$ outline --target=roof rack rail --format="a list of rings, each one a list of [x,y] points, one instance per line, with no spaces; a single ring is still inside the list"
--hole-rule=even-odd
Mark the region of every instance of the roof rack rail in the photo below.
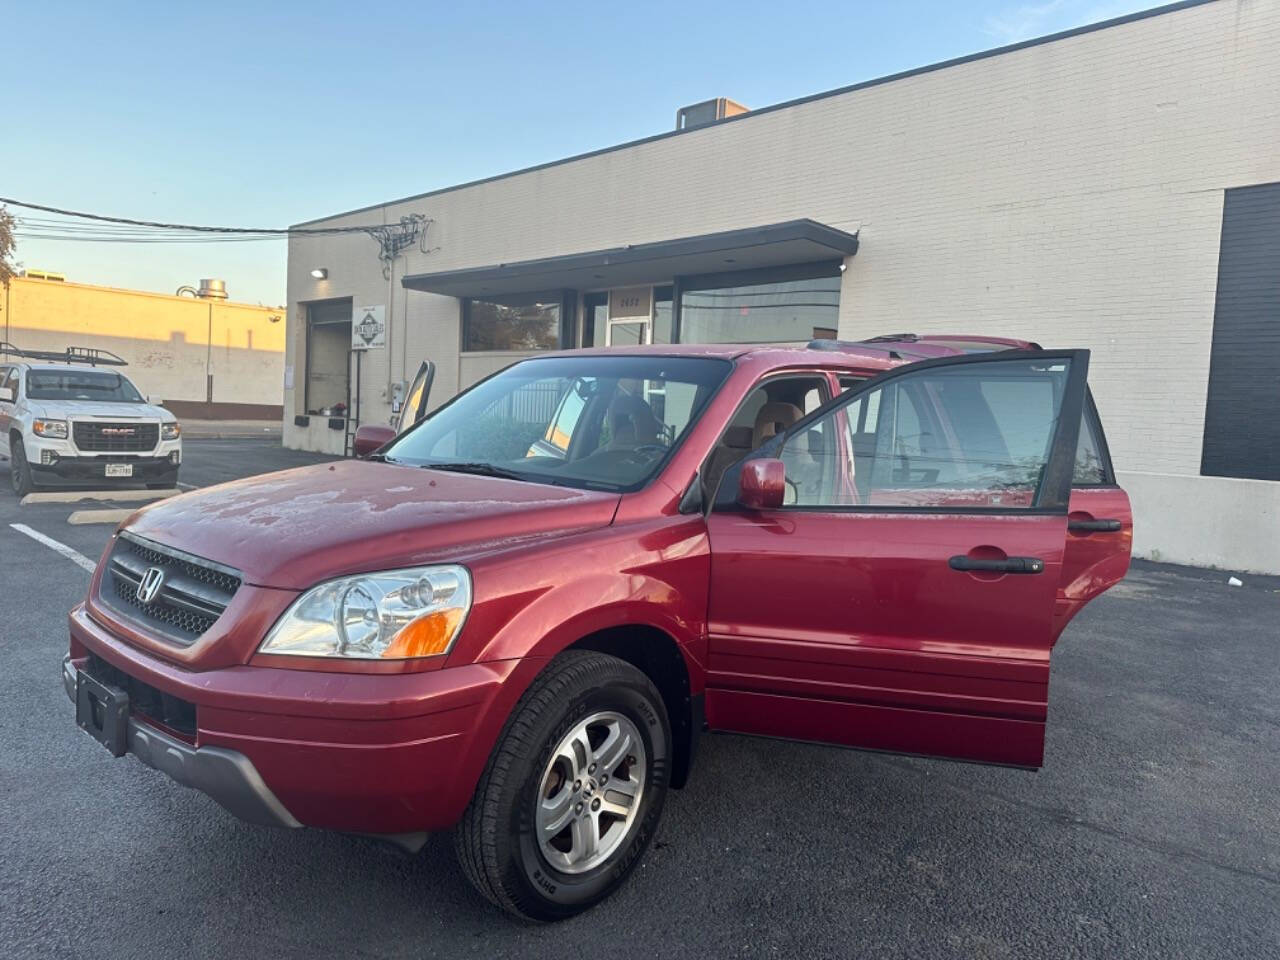
[[[912,333],[900,333],[898,334],[890,334],[880,335],[869,338],[862,342],[869,343],[892,342],[915,342],[920,339],[919,335]]]
[[[885,353],[892,359],[903,360],[910,358],[925,359],[926,355],[914,351],[891,348],[887,344],[896,342],[896,338],[876,338],[871,340],[855,341],[824,339],[815,339],[808,342],[806,349],[828,351],[838,351],[852,349],[873,350]]]
[[[0,341],[0,354],[14,354],[24,359],[45,360],[54,362],[81,363],[90,365],[127,366],[128,362],[112,352],[104,349],[73,346],[69,346],[63,351],[25,350],[7,341]]]

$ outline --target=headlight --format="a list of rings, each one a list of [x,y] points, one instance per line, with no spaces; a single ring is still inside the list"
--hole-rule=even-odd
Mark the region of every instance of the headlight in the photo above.
[[[473,600],[470,572],[460,565],[440,565],[373,573],[327,581],[307,591],[293,603],[259,647],[260,653],[361,659],[403,659],[447,654],[462,626]]]
[[[65,439],[68,435],[68,426],[66,420],[34,419],[32,427],[33,431],[37,436],[60,439]]]
[[[162,424],[162,440],[173,440],[178,439],[181,433],[181,424],[176,422],[166,422]]]

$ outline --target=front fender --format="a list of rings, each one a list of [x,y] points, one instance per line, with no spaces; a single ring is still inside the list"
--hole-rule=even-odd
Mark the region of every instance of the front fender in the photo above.
[[[642,625],[657,628],[673,637],[690,662],[691,679],[696,667],[705,662],[706,619],[710,566],[709,544],[703,517],[672,516],[580,533],[511,551],[470,564],[477,594],[471,616],[445,667],[459,663],[526,658],[549,659],[592,632],[622,626]],[[694,692],[702,690],[700,676]]]
[[[517,660],[519,664],[487,707],[485,718],[475,726],[454,783],[455,797],[470,796],[513,709],[536,677],[556,655],[593,633],[618,627],[641,626],[663,631],[674,639],[688,670],[691,695],[702,694],[705,684],[707,595],[710,569],[709,546],[703,517],[673,516],[571,535],[549,547],[544,543],[471,563],[476,592],[474,608],[444,669],[464,663]]]

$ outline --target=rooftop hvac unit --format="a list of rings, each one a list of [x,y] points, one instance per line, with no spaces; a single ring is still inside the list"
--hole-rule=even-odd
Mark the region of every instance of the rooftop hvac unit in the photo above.
[[[721,97],[708,100],[680,108],[677,112],[676,121],[676,130],[683,130],[710,124],[740,114],[749,112],[749,108],[730,99]]]

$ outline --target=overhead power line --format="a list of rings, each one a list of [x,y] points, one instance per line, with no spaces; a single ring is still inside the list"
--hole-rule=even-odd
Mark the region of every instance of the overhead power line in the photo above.
[[[433,221],[420,212],[403,215],[393,223],[322,227],[273,228],[217,226],[174,223],[95,214],[0,197],[0,204],[52,215],[52,217],[26,214],[16,218],[14,234],[17,239],[131,244],[251,242],[296,237],[364,234],[376,243],[385,274],[389,271],[388,265],[410,247],[417,245],[423,254],[433,252],[426,244],[427,229]]]
[[[0,204],[45,212],[61,216],[124,226],[197,233],[270,237],[294,235],[328,235],[358,233],[373,235],[386,229],[388,225],[376,224],[349,226],[281,228],[255,228],[182,224],[101,215],[31,203],[10,198],[0,197]]]

